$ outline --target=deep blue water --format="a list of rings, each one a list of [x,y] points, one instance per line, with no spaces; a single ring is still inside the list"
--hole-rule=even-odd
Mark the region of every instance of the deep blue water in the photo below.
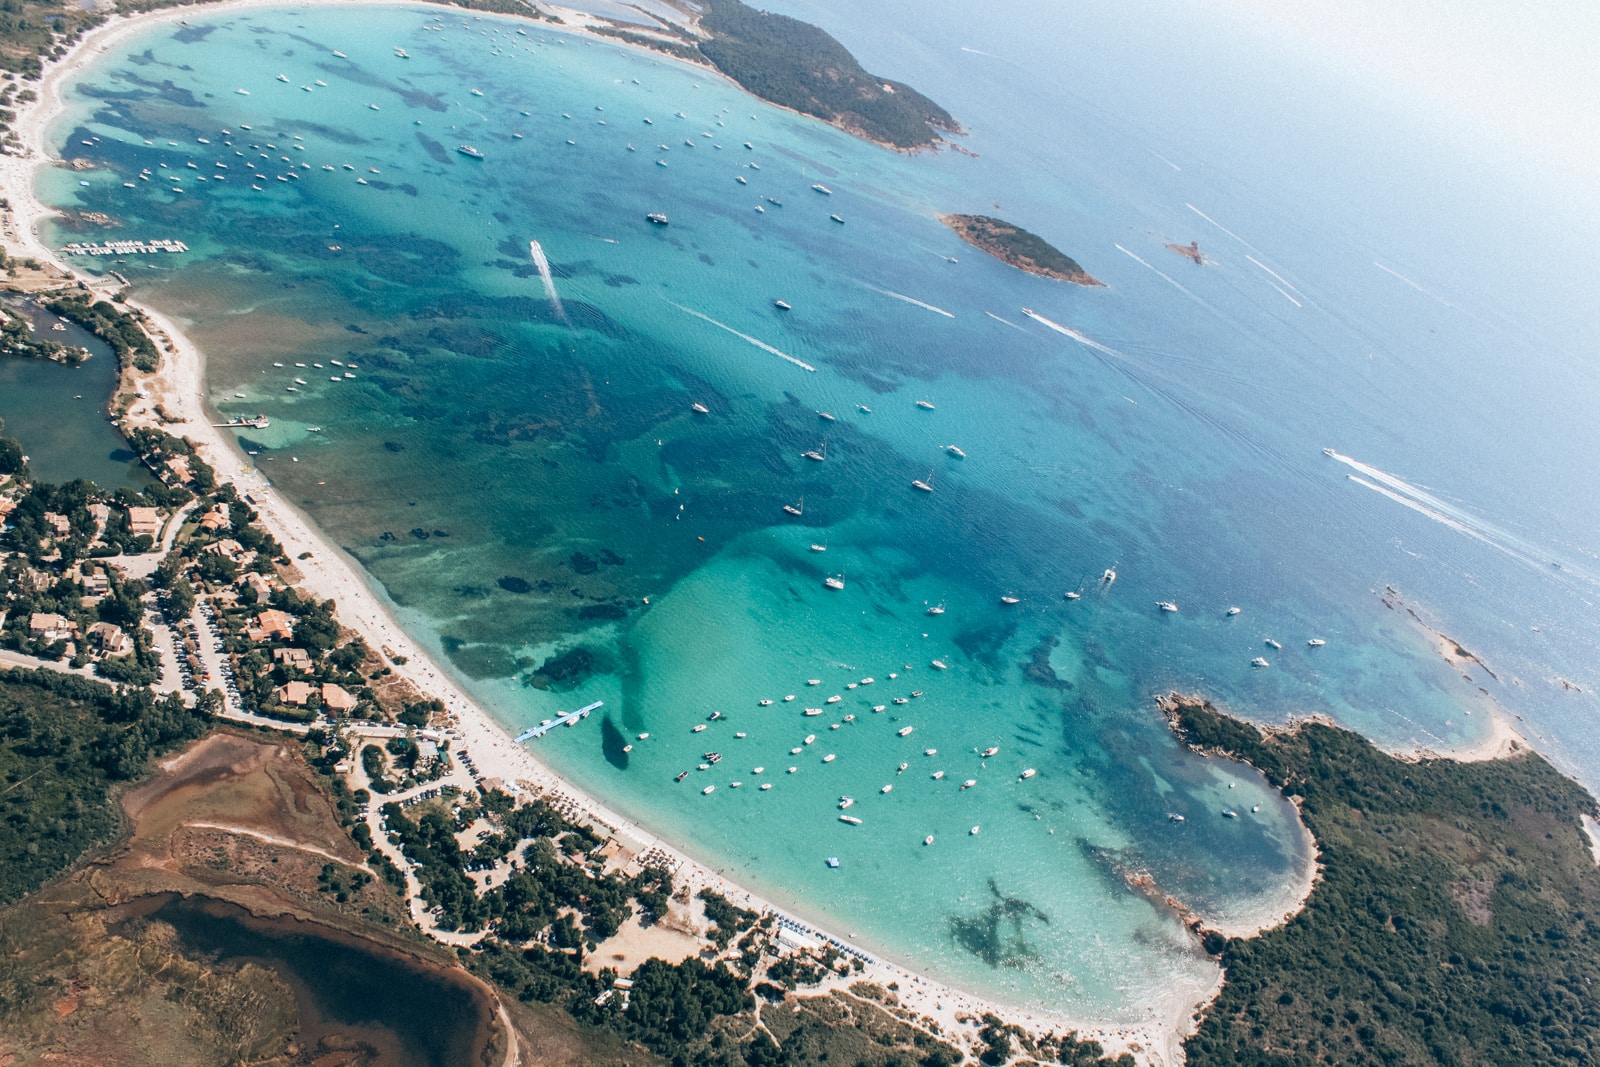
[[[701,71],[518,23],[429,9],[372,10],[253,12],[152,31],[88,72],[54,138],[103,168],[45,175],[46,198],[117,216],[127,233],[186,240],[193,253],[123,264],[144,298],[192,324],[220,412],[272,415],[272,427],[241,441],[281,491],[359,558],[417,631],[510,727],[600,698],[607,716],[539,743],[551,764],[688,850],[877,949],[981,993],[1123,1020],[1207,975],[1177,923],[1123,888],[1118,870],[1148,868],[1178,896],[1219,919],[1273,912],[1299,850],[1290,812],[1259,780],[1179,753],[1152,707],[1155,693],[1193,690],[1262,721],[1323,712],[1385,744],[1445,749],[1481,736],[1487,689],[1561,762],[1593,783],[1594,501],[1572,499],[1573,470],[1594,469],[1595,431],[1582,414],[1595,372],[1567,357],[1586,327],[1489,288],[1446,249],[1450,212],[1395,203],[1428,182],[1406,139],[1359,99],[1345,127],[1275,137],[1243,127],[1258,105],[1200,85],[1174,104],[1170,66],[1086,11],[1069,81],[1018,21],[969,24],[965,13],[793,7],[842,36],[872,68],[927,90],[969,125],[968,155],[893,155],[755,101]],[[1047,236],[1109,286],[1085,290],[1020,274],[959,243],[936,219],[950,211],[992,211]],[[1403,612],[1404,604],[1481,655],[1500,678],[1461,678]],[[1280,105],[1298,122],[1338,105],[1309,85]],[[1365,123],[1388,130],[1387,167],[1350,147],[1371,143]],[[1200,268],[1162,247],[1193,239],[1215,260]],[[528,243],[547,254],[561,306],[549,300]],[[1388,176],[1395,196],[1351,196],[1352,182]],[[836,820],[842,794],[861,826]]]

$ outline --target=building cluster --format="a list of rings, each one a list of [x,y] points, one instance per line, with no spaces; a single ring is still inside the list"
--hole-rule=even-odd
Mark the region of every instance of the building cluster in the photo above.
[[[82,670],[92,669],[115,681],[144,681],[159,676],[159,659],[143,619],[152,599],[148,584],[139,576],[149,572],[148,550],[158,543],[167,516],[160,508],[129,502],[136,494],[107,494],[79,482],[65,487],[35,486],[18,476],[0,485],[0,647],[46,661],[63,661]]]
[[[182,440],[151,436],[141,454],[166,484],[107,492],[81,481],[59,486],[30,482],[23,472],[0,482],[0,648],[52,665],[92,671],[112,681],[185,690],[196,700],[205,692],[221,691],[223,709],[305,722],[320,717],[372,716],[378,706],[362,670],[383,671],[365,645],[338,627],[331,602],[319,602],[294,588],[292,567],[251,506],[228,485],[200,498],[173,483],[194,479]]]
[[[225,489],[196,505],[163,570],[169,574],[167,610],[183,636],[185,685],[198,689],[221,688],[228,706],[247,713],[304,722],[320,716],[338,719],[375,712],[377,703],[362,671],[376,660],[361,641],[341,631],[330,604],[304,595],[292,584],[294,574],[279,545],[263,530],[249,501]],[[192,599],[169,593],[179,582],[192,591]]]

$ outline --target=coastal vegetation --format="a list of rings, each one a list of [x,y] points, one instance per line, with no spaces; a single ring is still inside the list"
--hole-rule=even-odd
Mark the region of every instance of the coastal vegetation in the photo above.
[[[158,349],[142,328],[142,318],[138,313],[117,307],[106,301],[96,301],[89,295],[69,294],[46,300],[43,305],[48,311],[79,324],[106,342],[116,355],[119,367],[126,371],[130,367],[145,373],[155,372],[159,357]]]
[[[959,132],[957,121],[944,109],[911,87],[869,74],[842,44],[821,28],[787,16],[759,11],[737,0],[705,0],[699,26],[705,35],[698,49],[716,68],[753,94],[771,102],[810,115],[872,141],[903,149],[921,148],[939,141],[938,130]]]
[[[69,366],[77,366],[90,354],[82,347],[63,344],[38,335],[21,315],[7,308],[0,307],[0,354],[31,358],[48,359]],[[0,253],[0,266],[3,266],[3,253]]]
[[[12,437],[0,436],[0,480],[26,472],[26,456],[19,441]],[[0,431],[4,426],[3,420],[0,420]]]
[[[0,672],[0,904],[12,903],[66,869],[91,847],[105,843],[120,829],[121,820],[109,793],[113,786],[143,776],[150,760],[203,733],[208,723],[175,697],[157,699],[145,688],[114,689],[98,682],[42,670]]]
[[[173,486],[175,491],[164,501],[168,507],[188,501],[194,492],[209,493],[217,487],[214,471],[199,455],[193,444],[184,439],[151,427],[138,427],[130,430],[127,435],[130,445],[147,467],[166,484]]]
[[[965,241],[1003,262],[1029,273],[1086,286],[1099,286],[1103,284],[1091,276],[1074,260],[1037,235],[1004,220],[982,215],[951,214],[941,217],[941,221]]]
[[[1316,722],[1266,733],[1189,699],[1168,702],[1177,735],[1197,750],[1247,762],[1294,798],[1321,851],[1320,876],[1303,910],[1284,926],[1246,940],[1207,935],[1207,948],[1220,954],[1228,980],[1185,1049],[1195,1067],[1298,1067],[1315,1064],[1368,1065],[1590,1063],[1600,1056],[1600,1015],[1592,995],[1600,976],[1600,874],[1581,820],[1595,812],[1595,800],[1534,752],[1469,764],[1438,758],[1404,761],[1385,755],[1356,733]]]

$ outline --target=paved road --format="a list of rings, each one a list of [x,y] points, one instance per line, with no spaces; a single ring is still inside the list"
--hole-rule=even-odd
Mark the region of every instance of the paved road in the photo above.
[[[53,661],[45,660],[7,650],[0,650],[0,667],[18,667],[26,669],[41,668],[69,674],[75,674],[92,680],[105,681],[96,677],[90,668],[72,668],[67,660]]]

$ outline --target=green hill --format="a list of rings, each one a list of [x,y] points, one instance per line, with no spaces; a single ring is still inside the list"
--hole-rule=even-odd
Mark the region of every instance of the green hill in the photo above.
[[[1313,1065],[1589,1064],[1600,1060],[1600,1012],[1594,993],[1600,978],[1600,875],[1580,818],[1597,810],[1594,799],[1535,753],[1469,764],[1440,758],[1408,762],[1385,755],[1357,734],[1318,723],[1269,735],[1186,699],[1170,709],[1175,729],[1192,747],[1249,761],[1288,795],[1301,797],[1302,816],[1321,849],[1321,875],[1302,912],[1286,925],[1251,939],[1207,938],[1227,969],[1226,986],[1185,1048],[1190,1067],[1297,1067]]]
[[[841,43],[822,29],[790,17],[758,11],[737,0],[706,0],[699,28],[710,36],[699,44],[699,51],[723,73],[760,98],[823,120],[874,141],[901,149],[928,146],[939,139],[936,130],[958,131],[958,125],[949,113],[913,88],[870,75]]]

